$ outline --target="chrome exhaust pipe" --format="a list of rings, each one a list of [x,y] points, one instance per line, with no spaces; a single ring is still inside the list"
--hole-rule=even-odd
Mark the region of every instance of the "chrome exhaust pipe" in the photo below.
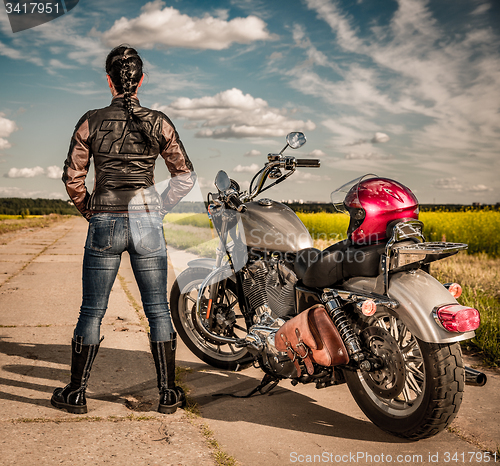
[[[467,366],[464,367],[465,371],[465,383],[468,385],[480,386],[484,386],[487,382],[487,378],[486,374],[471,368]]]

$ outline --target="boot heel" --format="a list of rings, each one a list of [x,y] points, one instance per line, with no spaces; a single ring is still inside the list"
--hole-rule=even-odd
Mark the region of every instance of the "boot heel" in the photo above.
[[[66,387],[55,389],[51,398],[51,404],[56,408],[65,410],[73,414],[84,414],[88,412],[86,402],[85,393],[91,369],[100,345],[85,345],[79,340],[72,339],[71,382]]]
[[[179,387],[175,385],[175,362],[176,334],[174,333],[171,340],[159,342],[154,342],[150,340],[150,346],[155,364],[157,375],[157,380],[160,397],[158,412],[165,414],[174,414],[178,407],[184,407],[186,404],[186,398],[183,390]]]
[[[177,404],[171,406],[161,405],[161,403],[158,407],[158,412],[164,414],[172,414],[176,412],[177,411],[177,407],[181,404],[179,403],[175,403]]]
[[[72,405],[65,403],[60,403],[56,401],[53,399],[51,399],[51,404],[56,408],[65,410],[70,413],[73,414],[85,414],[88,412],[87,405],[79,406]]]

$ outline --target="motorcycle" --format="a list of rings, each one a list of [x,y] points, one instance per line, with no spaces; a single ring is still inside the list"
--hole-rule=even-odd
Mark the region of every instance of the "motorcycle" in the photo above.
[[[359,178],[333,192],[332,202],[350,215],[349,238],[320,251],[314,248],[311,236],[296,214],[286,205],[267,198],[255,199],[258,195],[288,178],[299,167],[319,168],[320,160],[300,159],[282,154],[288,148],[297,149],[307,141],[302,133],[289,133],[285,148],[277,154],[270,154],[264,167],[254,175],[248,191],[244,191],[221,170],[215,178],[216,194],[208,193],[208,212],[219,237],[216,259],[194,259],[175,281],[170,296],[171,313],[177,331],[184,343],[198,358],[215,367],[228,370],[240,370],[253,363],[261,368],[265,375],[260,385],[250,393],[266,393],[284,379],[290,379],[292,385],[313,383],[320,388],[346,383],[354,399],[369,419],[381,429],[402,438],[420,439],[436,435],[450,424],[460,408],[465,381],[481,386],[486,380],[484,374],[464,368],[459,342],[473,337],[480,322],[478,310],[457,303],[462,288],[457,284],[441,284],[429,274],[429,264],[468,248],[464,243],[425,242],[423,224],[418,219],[418,201],[408,188],[397,182],[372,175]]]

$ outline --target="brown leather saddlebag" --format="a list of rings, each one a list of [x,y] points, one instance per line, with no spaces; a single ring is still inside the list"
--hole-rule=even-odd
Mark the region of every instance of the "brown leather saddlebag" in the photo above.
[[[332,321],[323,305],[319,304],[313,306],[287,322],[277,331],[275,338],[275,346],[279,351],[286,352],[297,368],[298,377],[302,374],[298,361],[302,360],[306,367],[308,373],[312,375],[314,371],[313,362],[323,366],[332,366],[348,363],[349,359],[347,351],[338,331]]]

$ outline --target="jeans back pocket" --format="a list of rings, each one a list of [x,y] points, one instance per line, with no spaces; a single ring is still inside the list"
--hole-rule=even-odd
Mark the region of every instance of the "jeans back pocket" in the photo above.
[[[113,244],[113,236],[116,220],[114,219],[104,218],[95,216],[91,218],[88,242],[88,247],[93,250],[101,252],[110,249]]]
[[[163,227],[161,223],[149,218],[137,220],[137,229],[139,233],[139,239],[138,246],[143,249],[149,252],[156,252],[162,249],[165,243],[163,232]]]

